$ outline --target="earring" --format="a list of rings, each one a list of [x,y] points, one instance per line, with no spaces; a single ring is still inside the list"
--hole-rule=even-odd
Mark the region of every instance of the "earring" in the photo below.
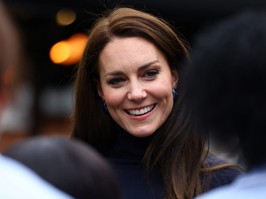
[[[104,111],[108,113],[109,112],[108,109],[107,105],[105,101],[102,102],[103,104]]]
[[[177,90],[176,92],[175,88],[172,89],[173,99],[175,100],[178,95]]]

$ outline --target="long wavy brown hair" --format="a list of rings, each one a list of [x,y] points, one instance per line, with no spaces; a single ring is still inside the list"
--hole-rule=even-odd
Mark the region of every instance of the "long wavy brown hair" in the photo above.
[[[105,46],[114,37],[141,37],[151,42],[157,46],[165,56],[171,69],[180,72],[182,71],[181,64],[182,60],[189,60],[189,53],[188,46],[182,36],[178,35],[172,26],[167,22],[146,12],[140,11],[130,8],[116,8],[106,13],[97,20],[89,33],[89,38],[81,62],[79,63],[75,85],[75,101],[74,122],[73,137],[81,139],[93,146],[101,152],[105,153],[113,142],[115,138],[113,127],[114,122],[110,116],[104,112],[102,105],[102,99],[98,96],[97,89],[97,83],[99,80],[99,56]],[[155,167],[160,169],[164,184],[165,190],[165,199],[189,199],[202,192],[201,178],[200,175],[202,167],[202,163],[207,151],[204,145],[206,141],[204,137],[199,137],[195,132],[189,123],[189,113],[187,108],[182,102],[182,95],[180,94],[177,98],[174,103],[173,109],[165,123],[157,130],[156,135],[150,144],[148,148],[143,161],[149,170]]]

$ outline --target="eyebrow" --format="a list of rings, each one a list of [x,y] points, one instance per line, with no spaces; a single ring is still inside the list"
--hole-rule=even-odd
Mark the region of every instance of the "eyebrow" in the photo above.
[[[141,66],[140,66],[138,70],[142,70],[154,64],[155,63],[160,62],[158,60],[154,60],[154,61],[149,62]],[[113,71],[109,73],[105,74],[105,78],[107,76],[116,76],[123,75],[123,72],[116,70],[114,71]]]

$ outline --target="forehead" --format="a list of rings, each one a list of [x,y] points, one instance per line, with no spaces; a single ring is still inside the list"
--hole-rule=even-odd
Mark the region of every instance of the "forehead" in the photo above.
[[[122,38],[117,37],[113,39],[105,46],[105,47],[101,53],[99,58],[100,64],[100,68],[113,67],[133,67],[140,66],[149,62],[155,61],[156,60],[161,61],[159,60],[165,59],[164,58],[162,54],[159,50],[160,49],[156,48],[154,44],[140,37],[136,37]]]

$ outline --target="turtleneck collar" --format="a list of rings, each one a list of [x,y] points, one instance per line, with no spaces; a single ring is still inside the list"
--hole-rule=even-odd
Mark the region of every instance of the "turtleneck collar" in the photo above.
[[[136,137],[130,134],[118,126],[115,127],[116,131],[116,140],[112,148],[108,153],[107,156],[127,160],[133,160],[140,161],[142,160],[149,145],[154,135],[153,135],[146,137]]]

